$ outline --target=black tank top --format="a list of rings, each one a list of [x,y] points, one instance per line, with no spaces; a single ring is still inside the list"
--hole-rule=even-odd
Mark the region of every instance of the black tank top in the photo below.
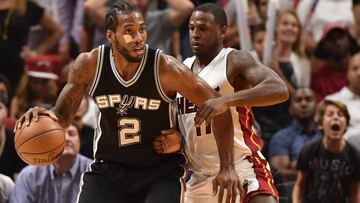
[[[94,143],[94,148],[95,158],[107,160],[130,166],[146,166],[155,164],[165,159],[170,156],[183,156],[179,154],[165,155],[158,155],[153,149],[152,142],[154,138],[160,134],[162,130],[173,127],[172,118],[172,99],[168,98],[163,92],[160,83],[158,74],[159,50],[153,50],[146,46],[143,57],[138,69],[133,78],[125,82],[118,73],[115,66],[112,51],[110,45],[101,45],[99,49],[97,68],[93,83],[89,91],[89,93],[95,101],[100,111],[97,117],[97,126],[95,130]]]

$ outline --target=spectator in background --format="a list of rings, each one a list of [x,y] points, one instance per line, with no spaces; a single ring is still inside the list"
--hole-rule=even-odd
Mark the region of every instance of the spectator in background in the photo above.
[[[354,16],[355,22],[351,24],[348,26],[348,30],[352,37],[357,40],[358,45],[360,45],[360,0],[353,0],[352,3],[352,12]]]
[[[305,53],[304,48],[301,43],[301,38],[302,28],[299,20],[295,12],[289,11],[282,11],[279,15],[276,26],[275,37],[276,35],[276,44],[274,49],[274,53],[275,61],[277,61],[279,69],[275,68],[274,69],[288,84],[288,88],[294,90],[294,88],[302,86],[307,87],[310,85],[310,64]]]
[[[276,37],[276,42],[273,53],[272,64],[270,65],[279,75],[284,81],[286,83],[291,95],[293,93],[295,88],[299,86],[309,86],[310,82],[309,78],[310,76],[310,66],[301,43],[301,25],[295,13],[291,11],[281,11],[277,20],[275,33]],[[277,131],[291,125],[293,119],[289,112],[290,100],[288,101],[268,107],[260,107],[254,108],[255,116],[261,127],[263,132],[265,144],[263,151],[265,155],[267,155],[268,145],[271,138]]]
[[[322,62],[317,65],[312,67],[311,86],[315,93],[317,102],[319,102],[325,97],[330,94],[335,93],[348,84],[348,81],[346,77],[346,70],[348,66],[348,61],[351,56],[359,51],[359,47],[357,44],[356,40],[351,37],[347,30],[340,28],[332,28],[321,40],[317,46],[315,50],[315,57]]]
[[[339,91],[333,94],[327,96],[326,99],[336,100],[340,101],[346,105],[349,111],[351,118],[349,125],[345,134],[344,133],[344,138],[346,139],[352,136],[360,136],[360,51],[352,56],[349,60],[349,64],[346,70],[346,76],[349,82],[348,86],[345,86]],[[357,145],[357,146],[360,151],[360,145]]]
[[[7,77],[1,74],[0,75],[0,94],[2,94],[3,95],[5,99],[4,100],[6,101],[6,105],[7,109],[9,109],[9,104],[12,98],[13,93],[12,88],[10,82],[7,78]],[[4,124],[6,128],[12,131],[14,129],[15,121],[16,123],[15,119],[12,119],[8,117],[9,116],[9,112],[8,110],[7,116],[7,117]]]
[[[293,193],[293,203],[305,202],[328,203],[342,203],[346,202],[353,203],[357,203],[358,190],[358,186],[360,179],[360,152],[348,142],[342,138],[349,124],[350,116],[346,106],[340,102],[329,100],[323,100],[318,107],[318,122],[323,132],[323,137],[305,145],[301,151],[297,164],[298,174]]]
[[[240,48],[239,29],[237,25],[237,11],[236,6],[237,8],[236,0],[231,0],[226,4],[225,11],[227,15],[228,25],[227,33],[226,31],[224,39],[224,45],[227,47]],[[245,9],[247,16],[247,22],[249,27],[264,23],[261,20],[258,16],[256,11],[257,11],[256,7],[253,1],[247,1],[247,6],[249,6]]]
[[[264,24],[266,23],[267,17],[268,4],[268,0],[254,0],[254,3],[256,7],[258,15],[261,20],[261,23]]]
[[[10,197],[11,192],[14,187],[14,181],[10,178],[9,177],[2,174],[0,174],[0,203],[7,203]]]
[[[10,81],[13,87],[17,87],[18,82],[23,73],[24,63],[23,59],[29,58],[32,55],[45,53],[56,45],[63,33],[61,29],[49,15],[39,6],[32,1],[24,0],[2,0],[0,3],[0,65],[0,73],[5,75]],[[30,26],[39,24],[48,34],[43,40],[40,46],[35,50],[30,50],[26,45],[30,27]]]
[[[317,44],[326,33],[329,27],[335,24],[343,27],[350,24],[354,22],[354,18],[351,11],[351,0],[301,0],[298,5],[297,9],[297,13],[300,18],[304,28],[306,29],[305,45],[310,54],[315,48]]]
[[[5,121],[8,115],[8,113],[7,102],[4,94],[0,93],[0,173],[10,177],[10,178],[15,179],[15,178],[17,174],[26,164],[21,160],[20,159],[15,150],[14,143],[14,134],[12,130],[7,129],[5,125]]]
[[[59,53],[65,61],[69,61],[71,59],[75,59],[79,53],[80,35],[82,27],[83,13],[83,4],[84,0],[55,0],[58,15],[59,23],[64,31],[64,36],[61,38],[59,46]]]
[[[13,92],[12,87],[9,80],[8,79],[5,75],[0,74],[0,93],[4,95],[6,102],[7,100],[7,105],[9,100],[10,102],[12,97]]]
[[[41,44],[43,40],[49,34],[38,24],[30,27],[30,31],[28,36],[27,45],[30,50],[36,50],[39,45],[41,45]],[[44,9],[44,12],[48,14],[54,21],[57,25],[55,26],[59,27],[58,21],[59,22],[57,9],[56,6],[56,0],[30,0],[32,1]],[[58,48],[56,43],[56,45],[50,49],[47,53],[51,52],[52,53],[56,53]]]
[[[263,44],[264,42],[266,31],[265,25],[263,24],[258,24],[260,25],[252,26],[250,30],[251,32],[252,47],[254,52],[255,52],[258,57],[260,61],[262,61],[264,44]]]
[[[128,3],[139,7],[145,18],[145,21],[148,33],[148,39],[147,43],[151,47],[163,50],[166,54],[171,54],[171,50],[170,43],[173,32],[181,26],[190,15],[195,5],[189,0],[165,0],[169,7],[168,9],[160,10],[148,10],[151,2],[150,0],[126,0]],[[95,24],[99,27],[103,29],[106,10],[105,4],[99,7],[100,3],[99,0],[87,0],[84,5],[85,11],[91,18]]]
[[[15,119],[24,113],[28,109],[34,106],[38,106],[49,107],[54,105],[57,97],[58,88],[55,81],[59,78],[54,72],[54,69],[56,65],[51,57],[43,56],[39,55],[31,58],[26,62],[26,73],[24,73],[22,77],[15,96],[11,102],[11,106],[10,117]]]
[[[286,128],[279,130],[272,138],[269,147],[269,151],[270,165],[278,169],[282,175],[283,179],[286,181],[295,181],[297,176],[296,165],[301,148],[309,141],[321,137],[321,132],[317,127],[315,122],[316,102],[314,92],[310,88],[304,87],[296,89],[291,99],[290,113],[295,119],[292,125]]]
[[[74,125],[70,125],[65,131],[66,139],[66,145],[62,156],[55,162],[51,165],[45,167],[29,166],[25,167],[20,173],[18,177],[10,198],[10,203],[18,203],[22,202],[35,203],[46,203],[50,202],[53,203],[58,202],[75,203],[80,187],[79,187],[81,176],[91,162],[91,160],[79,154],[80,144],[79,132]]]

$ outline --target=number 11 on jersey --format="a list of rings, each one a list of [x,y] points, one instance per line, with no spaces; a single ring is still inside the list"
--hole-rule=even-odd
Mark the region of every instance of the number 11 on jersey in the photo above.
[[[204,128],[204,125],[199,126],[201,127],[196,127],[196,135],[199,136],[204,135],[202,134],[209,134],[213,133],[212,132],[211,122],[209,125],[205,126],[205,129],[204,129]],[[205,132],[205,133],[204,132],[204,131],[205,130]]]

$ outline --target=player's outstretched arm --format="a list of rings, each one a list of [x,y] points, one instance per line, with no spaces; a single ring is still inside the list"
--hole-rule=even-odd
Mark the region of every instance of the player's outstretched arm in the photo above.
[[[229,106],[266,106],[276,104],[287,100],[289,96],[289,92],[285,83],[279,76],[277,73],[270,68],[264,65],[255,57],[251,53],[244,51],[236,51],[236,50],[229,53],[227,61],[228,65],[227,74],[231,84],[235,87],[236,91],[235,94],[226,97]]]
[[[218,148],[220,160],[220,171],[213,183],[214,189],[214,193],[219,193],[219,202],[221,202],[225,190],[227,190],[226,202],[235,202],[238,190],[242,191],[242,189],[239,178],[235,170],[234,163],[234,132],[233,130],[231,114],[227,106],[216,106],[219,107],[208,110],[207,122],[209,123],[212,119],[212,127]],[[163,55],[160,61],[160,80],[163,88],[168,96],[174,96],[178,92],[198,106],[201,106],[209,99],[221,96],[214,90],[203,80],[195,75],[184,65],[172,57]],[[199,125],[203,122],[198,122],[197,125]]]
[[[37,121],[39,115],[47,115],[56,120],[65,128],[69,126],[80,104],[81,100],[85,93],[87,88],[92,80],[96,67],[95,67],[97,56],[97,49],[89,53],[84,53],[80,54],[72,65],[69,72],[68,77],[68,82],[62,90],[60,94],[57,99],[55,107],[50,110],[41,107],[37,107],[31,108],[26,112],[17,120],[14,131],[21,128],[23,124],[28,125],[33,121]]]
[[[198,112],[196,119],[202,120],[206,118],[209,110],[222,106],[264,106],[276,104],[284,101],[288,99],[289,95],[287,87],[283,81],[272,69],[261,64],[253,55],[248,52],[235,50],[230,52],[227,59],[227,76],[229,81],[235,89],[236,93],[207,101]]]

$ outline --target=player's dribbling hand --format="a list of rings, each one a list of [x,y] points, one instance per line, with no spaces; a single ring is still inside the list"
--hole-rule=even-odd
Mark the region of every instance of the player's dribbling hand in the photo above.
[[[211,121],[214,116],[215,118],[215,116],[225,112],[229,108],[224,98],[223,97],[219,97],[217,98],[213,98],[206,101],[198,110],[194,119],[196,127],[197,126],[199,126],[205,121],[207,126]]]
[[[153,147],[157,153],[162,154],[173,153],[179,151],[181,148],[183,140],[181,133],[174,129],[170,129],[166,130],[162,130],[160,135],[155,138],[153,142]]]
[[[215,196],[218,192],[218,203],[222,203],[223,198],[225,189],[227,191],[226,196],[226,203],[235,203],[238,192],[240,192],[240,201],[241,203],[244,197],[244,190],[242,186],[241,182],[235,170],[236,169],[221,169],[217,176],[215,178],[212,182],[213,188],[213,196]]]
[[[48,110],[42,107],[34,107],[32,108],[31,108],[26,112],[16,121],[14,131],[15,132],[19,129],[21,129],[23,125],[29,126],[32,121],[37,121],[39,117],[39,115],[44,115],[48,116],[56,121],[58,121],[58,119],[54,112],[50,110]]]

